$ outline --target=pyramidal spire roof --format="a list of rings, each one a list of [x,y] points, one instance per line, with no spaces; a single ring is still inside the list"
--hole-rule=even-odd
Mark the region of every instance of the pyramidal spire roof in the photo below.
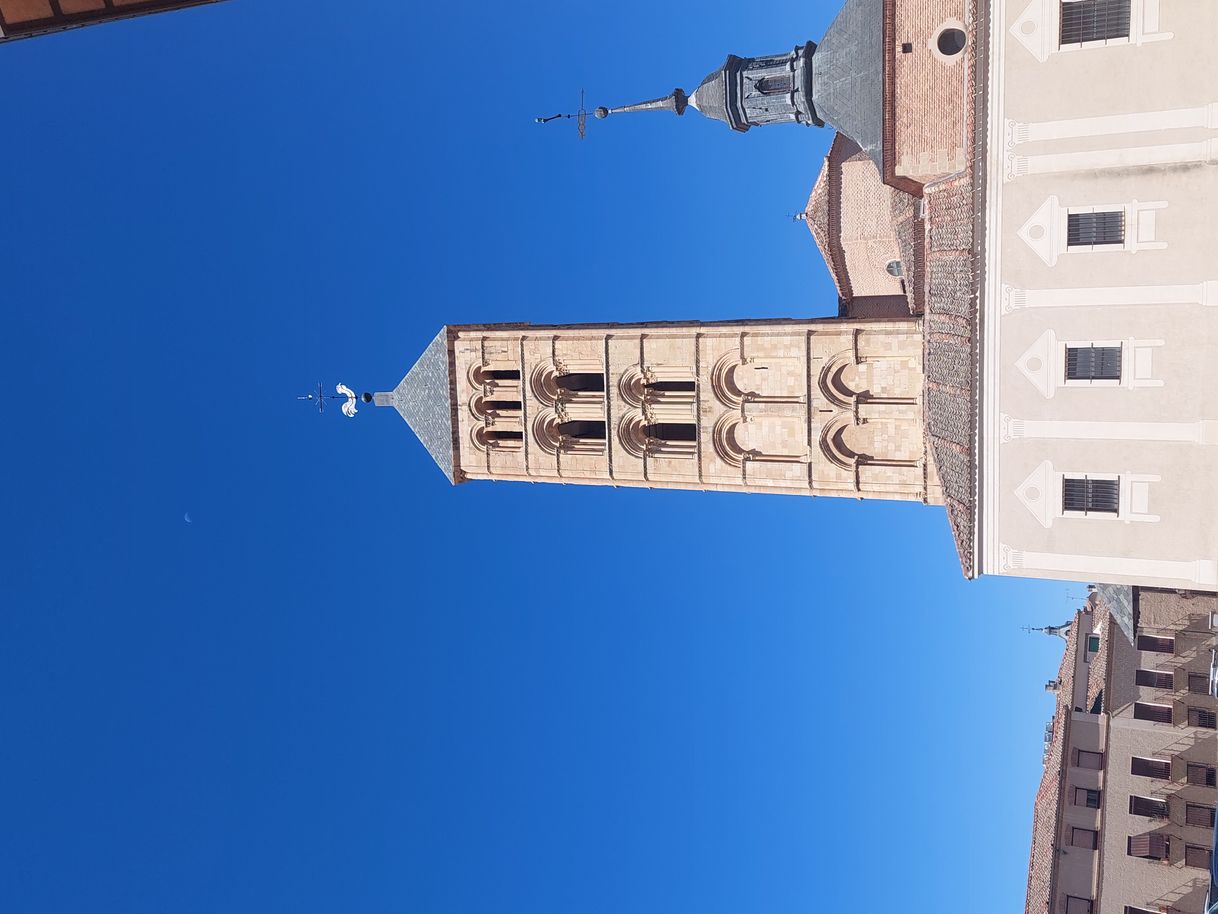
[[[854,141],[883,172],[882,154],[883,134],[883,81],[884,49],[882,27],[884,12],[884,0],[847,0],[816,49],[812,62],[812,77],[816,110],[824,120]]]
[[[450,482],[456,484],[454,432],[451,391],[451,369],[448,326],[441,329],[406,375],[392,392],[375,394],[374,401],[378,406],[392,406],[401,415]]]

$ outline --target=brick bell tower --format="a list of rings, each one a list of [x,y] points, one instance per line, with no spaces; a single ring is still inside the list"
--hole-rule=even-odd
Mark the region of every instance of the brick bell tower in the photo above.
[[[923,425],[922,342],[919,319],[832,319],[543,326],[520,324],[446,326],[394,390],[365,398],[399,411],[451,483],[487,479],[896,499],[941,503],[940,487],[927,454]]]
[[[221,0],[0,0],[0,42],[30,37],[113,20],[219,2]]]

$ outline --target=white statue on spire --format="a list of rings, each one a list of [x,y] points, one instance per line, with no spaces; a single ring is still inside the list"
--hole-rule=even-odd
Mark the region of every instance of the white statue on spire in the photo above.
[[[357,412],[356,406],[357,396],[353,391],[342,383],[338,383],[335,389],[338,394],[346,396],[347,400],[340,408],[345,416],[353,418]]]

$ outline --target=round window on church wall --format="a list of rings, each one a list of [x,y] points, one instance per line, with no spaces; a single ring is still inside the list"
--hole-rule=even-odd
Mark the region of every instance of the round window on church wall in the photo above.
[[[936,42],[939,52],[945,56],[950,57],[957,55],[962,52],[966,45],[966,34],[959,28],[947,28],[939,34]]]

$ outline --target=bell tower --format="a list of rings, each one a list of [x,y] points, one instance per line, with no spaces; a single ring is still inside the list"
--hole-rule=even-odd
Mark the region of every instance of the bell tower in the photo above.
[[[521,324],[449,326],[442,329],[396,389],[373,396],[376,405],[396,408],[452,483],[486,479],[896,499],[941,503],[941,494],[923,434],[922,343],[918,319],[852,320],[835,319],[540,326]]]
[[[748,58],[729,55],[723,65],[708,75],[691,95],[677,88],[666,98],[614,108],[598,107],[593,113],[602,120],[613,114],[645,110],[670,110],[681,116],[689,106],[706,116],[725,123],[737,132],[745,132],[754,126],[783,123],[823,126],[824,122],[817,115],[813,97],[813,56],[817,45],[808,41],[785,54]]]

